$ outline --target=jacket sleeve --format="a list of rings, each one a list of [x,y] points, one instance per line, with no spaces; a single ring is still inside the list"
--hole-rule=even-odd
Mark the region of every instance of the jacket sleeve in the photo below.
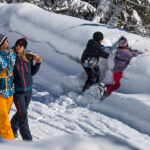
[[[143,52],[135,51],[132,50],[131,53],[132,51],[132,56],[135,57],[139,55],[143,54]]]
[[[0,74],[2,72],[3,68],[3,62],[0,56]]]
[[[107,59],[109,57],[109,53],[105,51],[101,50],[99,52],[99,56]]]
[[[33,65],[33,60],[31,63],[31,75],[34,76],[38,71],[40,67],[41,63],[35,63],[37,64]]]
[[[103,50],[102,51],[102,46],[99,44],[97,44],[96,47],[96,52],[99,57],[102,57],[106,59],[109,57],[109,53]]]

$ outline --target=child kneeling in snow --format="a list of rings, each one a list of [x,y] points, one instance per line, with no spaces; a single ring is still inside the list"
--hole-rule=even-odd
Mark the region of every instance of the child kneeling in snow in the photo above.
[[[15,105],[17,109],[17,111],[13,117],[11,121],[11,125],[15,136],[17,136],[17,133],[18,127],[21,135],[24,141],[25,140],[31,141],[32,139],[28,123],[27,112],[28,107],[31,99],[32,91],[32,76],[36,74],[38,71],[40,67],[41,61],[42,63],[42,59],[40,56],[36,56],[36,63],[37,64],[33,65],[33,60],[31,61],[30,62],[28,58],[27,60],[27,50],[26,52],[27,43],[26,38],[22,38],[22,39],[17,40],[15,44],[15,50],[14,50],[16,54],[16,61],[14,69],[14,83],[15,87],[14,100]]]
[[[121,37],[118,42],[118,45],[115,58],[114,59],[114,63],[113,74],[114,84],[106,84],[106,85],[102,83],[100,83],[99,87],[101,98],[101,100],[105,97],[110,95],[111,93],[119,88],[121,84],[120,85],[120,81],[123,76],[123,72],[124,70],[128,65],[129,64],[132,57],[135,57],[140,54],[143,54],[143,52],[139,52],[135,50],[132,50],[129,48],[127,39],[125,37]]]

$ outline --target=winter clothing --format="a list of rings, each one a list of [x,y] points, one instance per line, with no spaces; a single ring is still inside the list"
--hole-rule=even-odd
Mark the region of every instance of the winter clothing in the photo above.
[[[4,96],[5,97],[11,97],[13,95],[14,91],[13,76],[13,69],[15,62],[15,60],[16,58],[14,53],[13,50],[0,50],[0,95]]]
[[[103,86],[99,85],[100,95],[104,95],[105,92],[105,97],[109,95],[114,91],[118,89],[121,85],[120,81],[123,76],[123,72],[124,70],[128,65],[129,64],[132,57],[135,57],[140,54],[143,54],[143,52],[139,52],[136,50],[131,50],[128,46],[128,42],[126,38],[125,37],[121,37],[118,41],[118,45],[115,58],[114,59],[114,67],[112,71],[113,71],[113,74],[114,84],[107,84]],[[100,98],[103,99],[103,96]]]
[[[128,42],[126,38],[125,37],[121,37],[118,42],[118,47],[123,48],[129,47],[128,46]]]
[[[83,92],[84,91],[88,88],[93,84],[99,82],[99,77],[100,73],[99,66],[97,64],[99,60],[99,57],[108,58],[109,55],[110,54],[102,50],[100,42],[96,41],[93,39],[92,39],[88,41],[86,48],[83,53],[82,55],[81,62],[84,69],[85,70],[88,77],[88,78],[83,88]]]
[[[8,49],[9,50],[0,50],[0,137],[11,139],[14,139],[14,136],[12,131],[11,126],[9,119],[9,114],[11,106],[13,102],[14,85],[13,84],[13,70],[15,62],[15,58],[16,58],[14,53],[12,50]],[[5,42],[6,36],[1,36],[0,34],[0,40],[1,44]]]
[[[118,89],[121,85],[120,81],[122,77],[123,73],[122,71],[120,72],[114,72],[113,74],[114,84],[113,85],[111,84],[107,84],[106,86],[108,91],[108,95],[110,95],[113,91]]]
[[[93,35],[93,39],[97,41],[102,41],[104,37],[103,38],[103,33],[99,32],[95,32]]]
[[[39,69],[40,65],[40,63],[33,65],[33,62],[29,62],[28,60],[22,60],[24,59],[19,56],[16,56],[16,63],[14,69],[14,81],[15,87],[14,102],[17,109],[17,111],[15,115],[13,117],[11,121],[12,128],[15,135],[17,132],[18,128],[20,129],[20,133],[23,139],[23,140],[27,140],[31,141],[32,139],[32,138],[28,124],[27,111],[31,99],[32,91],[32,76],[36,74]]]
[[[27,41],[25,37],[24,38],[18,39],[15,44],[16,47],[18,44],[23,45],[26,50],[27,45]]]
[[[28,91],[32,89],[32,76],[36,74],[38,71],[40,67],[40,64],[39,63],[34,65],[33,66],[33,62],[30,62],[26,60],[23,60],[21,57],[17,56],[16,57],[16,63],[14,69],[14,78],[15,92],[24,92]]]
[[[99,86],[100,96],[100,100],[103,101],[108,95],[108,91],[106,85],[104,83],[100,83]]]
[[[6,98],[1,95],[0,96],[0,137],[10,139],[15,139],[11,126],[11,124],[9,120],[9,114],[13,101],[13,96]]]
[[[81,63],[85,63],[86,60],[88,60],[88,58],[95,58],[96,63],[98,63],[99,59],[99,57],[108,58],[109,54],[109,53],[106,52],[101,49],[101,45],[100,42],[96,41],[92,39],[88,41],[86,48],[83,53],[82,55],[81,62]]]
[[[117,90],[120,86],[120,84],[121,86],[120,81],[123,76],[123,71],[128,65],[132,57],[134,57],[140,54],[142,54],[142,52],[140,52],[134,51],[129,49],[131,48],[125,49],[118,48],[116,54],[114,61],[115,65],[114,63],[113,74],[113,78],[115,83],[113,84],[107,84],[106,87],[107,85],[108,95],[109,95],[115,90]]]
[[[2,34],[0,34],[0,46],[2,46],[7,39],[7,36]]]
[[[17,111],[13,117],[11,121],[11,124],[13,129],[14,135],[16,135],[19,127],[20,130],[20,133],[23,139],[26,140],[30,141],[32,140],[32,136],[29,128],[27,114],[27,110],[31,99],[32,91],[33,90],[28,90],[30,91],[19,93],[15,93],[14,96],[14,102],[17,109]]]
[[[116,55],[114,60],[115,66],[114,64],[113,72],[119,72],[124,70],[128,65],[132,57],[136,57],[138,55],[143,53],[141,52],[134,51],[129,49],[131,48],[125,49],[117,48],[117,50]]]
[[[99,68],[96,64],[93,69],[89,68],[83,67],[87,75],[88,79],[87,79],[83,88],[83,92],[84,91],[89,88],[92,84],[97,83],[99,82],[99,78],[100,72]]]

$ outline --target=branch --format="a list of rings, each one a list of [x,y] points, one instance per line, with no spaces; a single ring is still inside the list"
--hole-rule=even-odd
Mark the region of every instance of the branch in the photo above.
[[[53,12],[56,13],[64,13],[68,11],[70,9],[68,8],[63,8],[59,9],[54,9]]]
[[[147,8],[150,9],[150,6],[146,6],[138,4],[137,3],[130,0],[125,0],[128,2],[133,5],[135,5],[139,7]]]

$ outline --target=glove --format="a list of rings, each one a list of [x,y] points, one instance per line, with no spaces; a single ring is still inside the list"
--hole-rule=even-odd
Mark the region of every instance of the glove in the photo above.
[[[105,50],[105,46],[103,45],[101,45],[101,49],[104,50]]]

